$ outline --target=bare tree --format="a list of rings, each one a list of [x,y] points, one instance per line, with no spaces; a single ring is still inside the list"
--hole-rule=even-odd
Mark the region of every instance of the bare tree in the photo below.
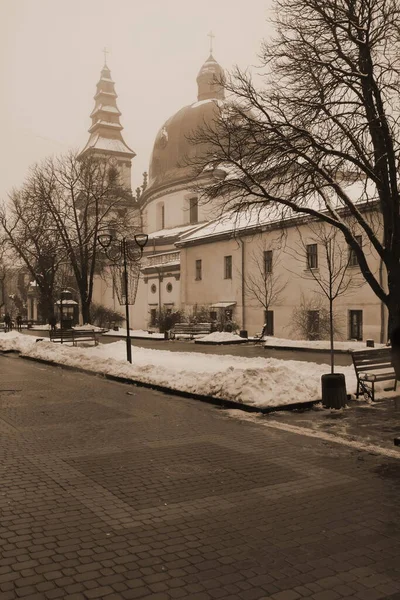
[[[389,332],[400,323],[400,257],[399,130],[400,10],[397,0],[276,0],[275,37],[262,45],[261,62],[266,86],[256,86],[250,74],[236,69],[224,82],[232,100],[223,107],[215,106],[215,120],[201,128],[191,139],[196,144],[207,144],[211,150],[193,162],[197,174],[214,172],[215,178],[208,183],[202,182],[202,199],[225,198],[225,207],[238,211],[252,205],[265,205],[282,216],[303,214],[323,221],[340,230],[356,255],[363,276],[379,299],[386,305],[389,315]],[[377,278],[368,259],[348,223],[349,215],[386,269],[386,282]],[[379,227],[368,217],[376,210],[381,217]]]
[[[37,286],[39,297],[39,313],[43,319],[47,320],[54,310],[54,293],[58,271],[61,263],[65,260],[65,254],[59,240],[55,226],[51,217],[41,200],[34,178],[30,176],[20,190],[14,190],[10,195],[8,204],[3,206],[0,211],[0,224],[3,229],[5,247],[14,254],[14,261],[22,261]]]
[[[271,306],[279,306],[283,300],[282,293],[288,282],[278,270],[280,263],[280,254],[275,243],[267,244],[265,240],[259,240],[249,257],[249,265],[244,274],[244,283],[246,296],[264,309],[265,313],[269,310]]]
[[[327,339],[330,335],[330,315],[323,298],[317,295],[307,296],[303,293],[300,296],[297,306],[293,309],[290,323],[292,332],[304,339],[310,340]],[[334,329],[334,337],[342,337],[341,321],[338,314],[334,313],[333,325]],[[313,315],[318,315],[316,320]]]
[[[299,239],[299,247],[294,250],[295,255],[303,260],[303,264],[307,266],[305,273],[317,283],[316,292],[328,301],[330,353],[331,367],[331,373],[334,373],[334,335],[338,328],[335,322],[334,303],[337,298],[360,286],[361,282],[358,273],[348,268],[354,261],[354,254],[344,241],[342,235],[339,230],[320,222],[309,223],[305,238],[300,229],[298,229]],[[322,248],[322,257],[310,252],[311,248]]]
[[[51,240],[56,244],[44,252],[38,253],[42,262],[49,260],[48,270],[54,271],[54,260],[66,267],[74,276],[79,294],[83,320],[86,324],[90,319],[90,307],[92,300],[94,279],[96,272],[102,269],[104,258],[99,251],[97,236],[103,233],[126,231],[130,224],[130,213],[134,213],[132,196],[120,184],[118,172],[106,157],[98,158],[92,157],[80,158],[72,152],[65,156],[47,159],[40,165],[34,167],[30,176],[29,183],[24,192],[23,203],[18,201],[18,221],[26,221],[24,214],[26,202],[31,206],[34,217],[30,230],[31,236],[42,243],[39,236],[40,228],[44,227],[53,234]],[[9,238],[14,234],[11,226],[5,227],[3,218],[3,225]],[[19,240],[15,240],[14,246],[21,255]]]

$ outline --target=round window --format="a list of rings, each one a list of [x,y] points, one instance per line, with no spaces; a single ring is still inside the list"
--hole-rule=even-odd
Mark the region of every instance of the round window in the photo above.
[[[156,285],[154,284],[152,284],[151,287],[151,291],[152,293],[156,293],[157,289]]]
[[[168,292],[172,292],[173,287],[171,283],[168,283],[166,286],[167,293]]]

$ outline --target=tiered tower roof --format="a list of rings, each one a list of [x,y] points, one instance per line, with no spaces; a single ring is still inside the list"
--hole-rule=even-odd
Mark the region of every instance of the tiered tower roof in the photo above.
[[[120,122],[121,113],[118,108],[116,103],[117,95],[115,91],[115,85],[112,79],[110,70],[106,64],[104,64],[94,97],[95,101],[95,106],[90,116],[92,120],[92,124],[89,130],[90,136],[86,145],[80,154],[81,157],[89,151],[93,152],[122,155],[127,158],[132,158],[137,155],[125,142],[122,136],[121,132],[123,128]]]

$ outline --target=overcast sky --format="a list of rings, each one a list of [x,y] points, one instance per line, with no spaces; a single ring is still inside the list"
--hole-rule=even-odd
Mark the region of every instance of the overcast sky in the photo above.
[[[104,60],[103,47],[108,49],[107,61],[116,85],[124,139],[137,155],[133,162],[133,189],[140,184],[142,171],[147,170],[152,147],[157,132],[165,120],[185,105],[195,102],[197,94],[196,75],[209,53],[209,30],[215,34],[213,55],[223,68],[230,69],[236,64],[244,68],[256,64],[261,40],[271,32],[267,20],[271,15],[271,0],[102,0],[0,0],[0,66],[2,90],[0,97],[0,198],[4,198],[10,188],[21,183],[30,165],[48,155],[62,153],[71,148],[82,148],[88,139],[89,116],[94,106],[93,98]]]

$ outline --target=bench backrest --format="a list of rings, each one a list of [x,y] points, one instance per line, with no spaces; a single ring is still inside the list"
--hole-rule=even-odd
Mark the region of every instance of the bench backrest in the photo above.
[[[178,323],[174,325],[173,330],[176,331],[186,332],[186,331],[190,332],[195,331],[207,331],[211,330],[211,323],[199,323],[195,324],[183,323]]]
[[[352,356],[353,362],[356,372],[363,371],[368,371],[393,368],[391,352],[390,348],[382,348],[382,349],[359,351],[352,352]]]
[[[74,331],[70,330],[61,330],[51,331],[50,329],[49,334],[50,338],[61,338],[59,337],[68,338],[72,338],[74,335]]]

